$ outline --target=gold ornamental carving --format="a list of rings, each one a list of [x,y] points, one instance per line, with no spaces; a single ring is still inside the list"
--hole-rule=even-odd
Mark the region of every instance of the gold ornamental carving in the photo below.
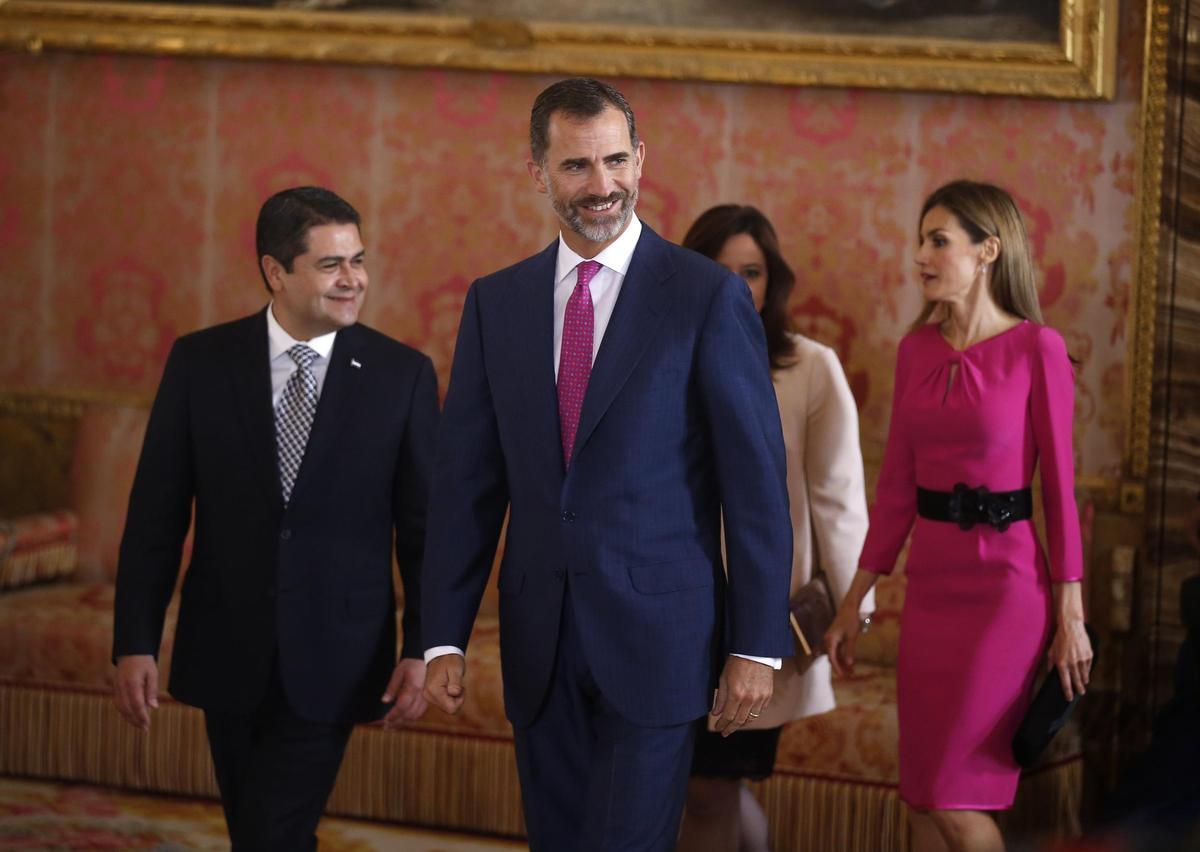
[[[561,73],[759,83],[924,90],[1069,98],[1112,98],[1115,84],[1117,0],[1061,0],[1058,42],[986,42],[950,39],[594,24],[457,17],[399,12],[357,12],[297,9],[245,9],[197,4],[180,5],[62,0],[9,0],[0,4],[0,46],[37,52],[56,49],[440,67],[518,72]]]
[[[1127,474],[1136,479],[1144,479],[1148,473],[1149,457],[1157,288],[1164,154],[1164,137],[1167,95],[1167,58],[1169,43],[1170,3],[1165,0],[1148,0],[1146,10],[1146,34],[1138,156],[1137,230],[1133,289],[1129,301],[1126,395],[1128,411],[1125,454]]]

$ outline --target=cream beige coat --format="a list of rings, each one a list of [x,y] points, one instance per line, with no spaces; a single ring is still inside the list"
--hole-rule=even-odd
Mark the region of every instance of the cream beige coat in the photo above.
[[[839,604],[853,579],[867,528],[868,519],[856,404],[834,350],[800,335],[793,335],[797,358],[791,366],[774,372],[773,380],[779,406],[786,451],[788,488],[794,537],[791,582],[792,595],[812,578],[814,569],[823,571],[834,597]],[[746,729],[774,728],[794,719],[832,710],[835,704],[829,659],[822,655],[801,676],[791,659],[785,659],[775,679],[773,698],[762,716]],[[873,610],[873,596],[864,601],[864,613]]]

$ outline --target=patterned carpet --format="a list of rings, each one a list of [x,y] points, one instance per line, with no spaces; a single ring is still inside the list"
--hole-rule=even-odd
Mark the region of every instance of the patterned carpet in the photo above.
[[[157,852],[184,850],[229,850],[220,805],[212,801],[138,795],[101,788],[0,778],[0,850],[153,850]],[[523,843],[427,831],[364,821],[328,818],[322,822],[318,833],[320,852],[493,852],[526,849]]]

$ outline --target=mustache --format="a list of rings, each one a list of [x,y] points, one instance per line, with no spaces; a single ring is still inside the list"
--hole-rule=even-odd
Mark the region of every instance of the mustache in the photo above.
[[[629,193],[622,191],[615,191],[608,196],[604,197],[595,196],[591,195],[576,199],[572,203],[578,206],[595,206],[615,202],[624,201],[629,197]]]

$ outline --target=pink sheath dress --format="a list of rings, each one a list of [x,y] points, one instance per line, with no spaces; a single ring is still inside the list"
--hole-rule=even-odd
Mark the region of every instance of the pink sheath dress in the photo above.
[[[913,536],[906,568],[907,586],[901,622],[897,670],[900,796],[917,809],[1001,809],[1011,807],[1020,771],[1011,754],[1011,739],[1026,709],[1053,629],[1051,583],[1078,580],[1083,576],[1080,531],[1073,487],[1072,425],[1074,396],[1073,371],[1061,335],[1048,327],[1027,321],[959,352],[952,348],[933,323],[906,336],[899,346],[890,428],[860,569],[889,574],[911,528]],[[958,482],[1000,493],[1030,486],[1039,457],[1049,557],[1043,552],[1031,521],[1014,522],[1004,533],[981,523],[964,532],[957,524],[917,516],[916,487],[950,492]]]

